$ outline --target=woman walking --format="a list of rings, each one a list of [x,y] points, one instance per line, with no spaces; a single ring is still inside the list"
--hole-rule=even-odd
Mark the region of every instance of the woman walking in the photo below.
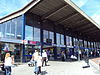
[[[5,68],[6,75],[11,75],[11,67],[13,63],[11,56],[10,58],[10,53],[6,53],[5,58],[4,64]]]

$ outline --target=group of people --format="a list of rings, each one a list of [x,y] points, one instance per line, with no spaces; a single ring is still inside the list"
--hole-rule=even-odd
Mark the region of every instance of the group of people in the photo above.
[[[32,59],[30,60],[34,61],[34,73],[37,74],[41,73],[41,67],[44,66],[44,63],[46,67],[47,66],[47,62],[48,58],[47,60],[47,54],[45,50],[44,49],[41,56],[41,52],[40,54],[38,50],[35,50],[35,51],[32,56]]]
[[[47,53],[44,49],[42,53],[42,54],[38,52],[40,51],[36,50],[35,51],[32,56],[31,61],[34,61],[34,73],[37,74],[41,73],[41,67],[45,65],[46,67],[47,65],[48,58]],[[9,52],[8,51],[5,55],[3,62],[4,63],[3,66],[3,70],[5,71],[5,75],[11,75],[11,67],[14,63],[14,55],[13,55]]]

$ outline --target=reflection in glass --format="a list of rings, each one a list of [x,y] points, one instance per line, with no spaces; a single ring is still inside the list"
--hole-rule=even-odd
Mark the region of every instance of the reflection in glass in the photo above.
[[[10,35],[11,25],[10,21],[5,22],[7,23],[6,26],[6,35],[5,33],[6,38],[10,38]]]
[[[54,43],[54,33],[53,32],[49,32],[50,37],[48,38],[52,39],[52,43]]]
[[[56,33],[56,37],[57,45],[60,45],[60,34],[58,33]]]
[[[64,45],[64,35],[61,34],[61,45]]]
[[[25,28],[25,39],[28,40],[33,40],[33,27],[31,26],[26,25]]]
[[[17,34],[16,32],[17,36],[17,39],[22,39],[22,31],[23,23],[22,16],[21,16],[17,18],[16,17],[17,25],[17,32],[16,30]]]
[[[15,38],[15,29],[16,21],[13,19],[11,22],[11,38]]]
[[[35,27],[34,28],[34,41],[40,41],[40,29]]]
[[[47,38],[48,40],[48,35],[49,37],[48,32],[47,30],[43,30],[43,40],[45,43]]]
[[[67,43],[66,41],[67,46],[72,46],[72,41],[71,37],[67,36],[66,37]]]
[[[4,22],[2,25],[2,31],[1,29],[2,33],[2,37],[5,37],[5,28],[6,24]]]

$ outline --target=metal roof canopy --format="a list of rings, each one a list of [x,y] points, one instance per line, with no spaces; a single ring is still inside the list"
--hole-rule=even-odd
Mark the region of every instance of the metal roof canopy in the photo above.
[[[69,0],[34,0],[31,2],[26,6],[20,10],[13,13],[9,15],[2,18],[0,18],[0,23],[1,23],[8,20],[21,15],[27,13],[25,12],[30,12],[41,16],[43,20],[46,19],[53,21],[54,23],[60,25],[65,25],[63,26],[67,29],[65,30],[68,30],[68,27],[71,31],[76,32],[78,32],[91,38],[92,39],[97,39],[95,40],[100,41],[99,37],[100,38],[99,34],[100,36],[100,26],[96,23],[88,16],[82,11],[72,2]]]
[[[82,11],[74,4],[69,0],[44,0],[35,7],[30,9],[29,12],[39,15],[43,18],[41,19],[46,19],[50,20],[59,25],[61,24],[62,26],[63,24],[66,29],[69,28],[74,32],[78,32],[91,38],[91,39],[95,39],[100,41],[99,37],[100,38],[99,34],[100,36],[100,31],[98,27],[98,24],[97,24],[88,16]],[[94,36],[94,34],[96,35],[98,36]]]

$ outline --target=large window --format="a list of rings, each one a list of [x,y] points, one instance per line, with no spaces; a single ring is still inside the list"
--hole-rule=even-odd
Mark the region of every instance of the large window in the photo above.
[[[25,39],[28,40],[33,40],[33,27],[31,26],[26,25],[25,28]]]
[[[79,46],[82,47],[83,47],[83,40],[79,39]]]
[[[48,32],[49,33],[47,30],[43,30],[43,39],[45,43],[48,38],[49,36]]]
[[[74,46],[78,46],[78,39],[77,38],[73,38],[74,44]]]
[[[40,41],[40,29],[35,27],[34,28],[34,41]]]
[[[52,43],[54,43],[54,32],[49,32],[50,37],[48,38],[52,40]]]
[[[60,34],[58,33],[56,33],[56,37],[57,45],[60,45]]]
[[[72,46],[72,41],[71,37],[67,36],[66,37],[66,42],[67,46]]]
[[[88,48],[91,48],[90,43],[88,40]]]
[[[16,33],[17,31],[16,35],[17,39],[22,39],[22,33],[23,25],[23,21],[22,17],[23,16],[19,17],[16,19],[17,23],[17,30]]]
[[[2,32],[2,37],[5,37],[5,28],[6,24],[4,23],[3,22],[1,30]]]
[[[84,47],[87,48],[87,41],[84,41]]]
[[[64,35],[61,34],[61,45],[64,45]]]
[[[3,37],[2,30],[2,24],[0,24],[0,37]]]
[[[10,21],[7,21],[6,28],[6,35],[5,33],[6,38],[10,38],[11,24]]]
[[[21,16],[14,18],[1,24],[0,27],[1,28],[0,31],[0,37],[3,37],[9,39],[7,38],[14,39],[22,39],[22,33],[23,25],[23,21],[22,16]],[[1,25],[2,25],[2,26],[1,27]]]
[[[15,32],[16,20],[14,18],[11,22],[11,38],[15,38]]]
[[[91,48],[93,48],[93,42],[91,42]]]

